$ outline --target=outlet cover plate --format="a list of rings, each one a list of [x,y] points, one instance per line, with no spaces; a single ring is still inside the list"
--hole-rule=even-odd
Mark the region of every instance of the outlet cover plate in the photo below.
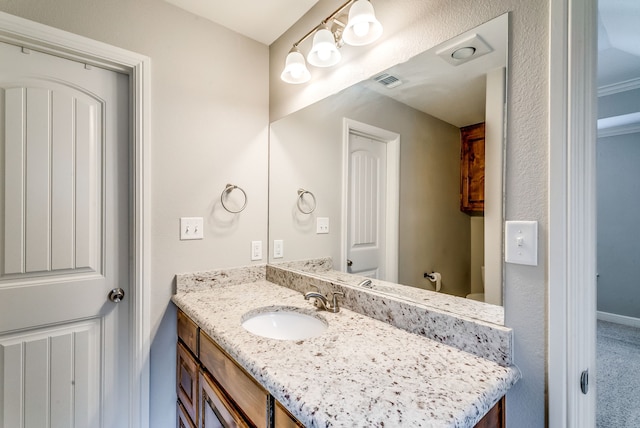
[[[319,234],[328,234],[329,232],[329,218],[327,217],[318,217],[316,220],[316,233]]]
[[[273,258],[283,258],[283,240],[274,240],[273,247]]]
[[[257,261],[262,260],[262,241],[252,241],[251,244],[251,260],[253,261]]]

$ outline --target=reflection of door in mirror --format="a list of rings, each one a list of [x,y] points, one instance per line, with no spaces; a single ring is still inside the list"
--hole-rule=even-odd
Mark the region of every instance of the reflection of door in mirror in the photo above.
[[[343,119],[343,203],[342,248],[347,260],[342,270],[351,273],[392,282],[397,282],[398,263],[397,248],[399,237],[398,217],[399,179],[399,134],[367,124],[348,119]]]
[[[348,208],[347,244],[348,252],[347,272],[378,279],[386,279],[384,230],[386,230],[384,205],[386,197],[386,150],[384,142],[371,138],[351,133],[349,135]]]

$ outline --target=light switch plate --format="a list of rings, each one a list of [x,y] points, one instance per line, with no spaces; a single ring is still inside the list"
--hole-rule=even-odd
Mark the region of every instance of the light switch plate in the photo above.
[[[273,258],[283,258],[283,240],[274,240],[273,254]]]
[[[537,257],[538,249],[538,221],[507,221],[505,225],[505,262],[509,263],[536,266],[538,265]]]
[[[251,244],[251,260],[254,261],[262,260],[262,241],[252,241]]]
[[[318,234],[328,234],[329,232],[329,218],[327,217],[318,217],[316,220],[316,227],[317,225],[316,232]]]
[[[203,217],[180,217],[180,240],[199,240],[204,239],[203,221]]]

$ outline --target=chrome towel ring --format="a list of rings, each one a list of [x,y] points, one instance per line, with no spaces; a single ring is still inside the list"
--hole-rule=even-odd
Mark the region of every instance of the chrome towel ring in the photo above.
[[[300,212],[304,214],[311,214],[316,208],[316,199],[313,193],[307,190],[300,188],[297,192],[298,195],[297,206]],[[303,203],[305,194],[309,195],[311,198],[313,202],[311,209],[307,211],[304,210],[301,205],[301,201]]]
[[[221,194],[220,199],[221,203],[225,210],[231,213],[239,213],[245,209],[248,200],[246,192],[238,186],[231,184],[227,184],[225,188]],[[225,196],[232,192],[232,191],[236,189],[243,193],[244,201],[242,206],[239,210],[235,211],[228,208],[225,204]]]

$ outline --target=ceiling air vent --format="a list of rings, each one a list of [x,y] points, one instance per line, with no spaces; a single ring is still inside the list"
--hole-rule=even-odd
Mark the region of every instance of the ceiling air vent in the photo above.
[[[372,79],[389,89],[396,87],[402,84],[403,82],[398,78],[394,76],[387,73],[384,73],[380,75],[375,77]]]

